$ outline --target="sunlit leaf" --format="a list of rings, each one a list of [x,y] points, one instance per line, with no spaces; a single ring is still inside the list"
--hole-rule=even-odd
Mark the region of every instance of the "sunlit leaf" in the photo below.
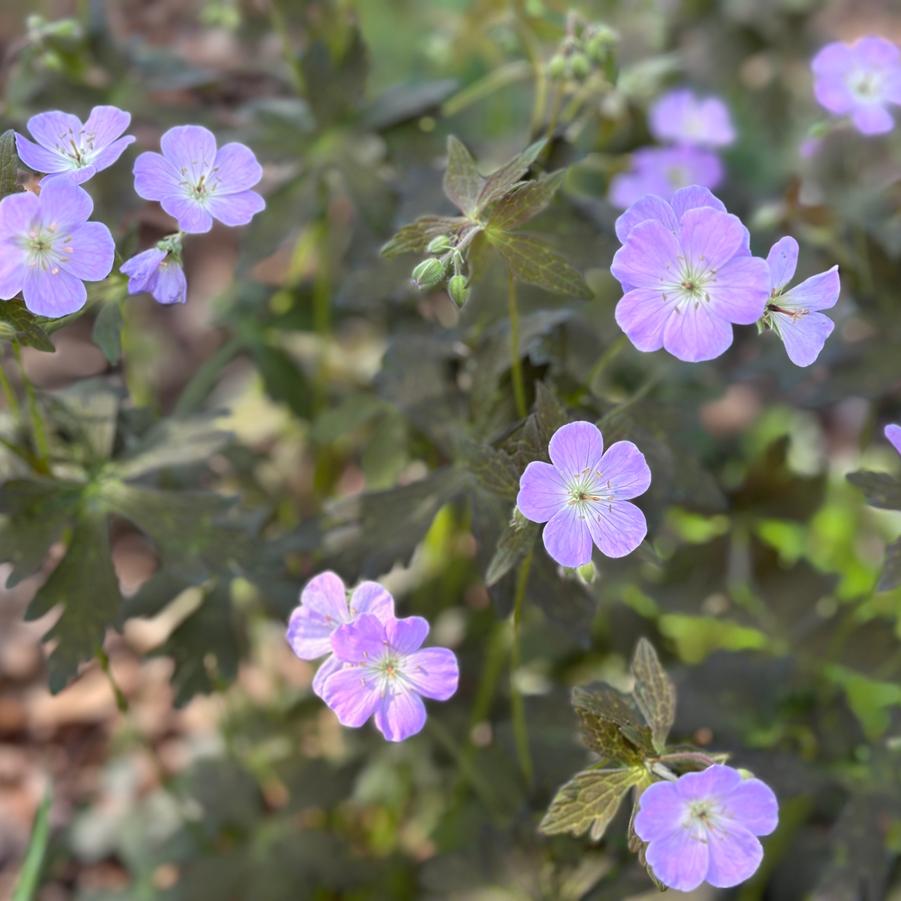
[[[887,591],[898,587],[901,583],[901,537],[888,546],[887,545],[884,563],[878,586],[879,591]]]
[[[514,188],[511,192],[492,203],[484,212],[484,218],[490,228],[508,232],[529,221],[543,211],[551,201],[562,183],[565,176],[564,169],[553,173],[544,175],[533,181],[526,182]]]
[[[0,199],[13,193],[17,190],[18,159],[15,146],[15,132],[10,128],[0,136]]]
[[[894,510],[901,510],[901,479],[887,473],[866,471],[859,471],[848,474],[847,479],[863,492],[869,504],[875,507]]]
[[[534,544],[538,529],[537,524],[517,518],[507,525],[501,536],[485,576],[485,584],[490,587],[495,584],[516,566]]]
[[[462,218],[432,215],[427,215],[419,218],[412,223],[402,227],[381,249],[381,255],[388,258],[407,253],[423,253],[432,239],[439,236],[453,233],[468,221]]]
[[[469,216],[475,213],[484,180],[479,173],[473,158],[463,143],[451,134],[447,143],[447,167],[444,175],[443,184],[444,193],[465,215]]]
[[[651,728],[654,747],[661,753],[665,747],[666,740],[675,718],[676,692],[672,681],[661,665],[655,649],[647,639],[641,638],[637,645],[631,666],[631,671],[635,679],[634,694],[637,703],[645,719]]]
[[[590,298],[592,293],[579,272],[545,242],[530,236],[502,232],[489,229],[485,233],[489,241],[501,254],[514,277],[519,281],[534,285],[552,293],[584,298]]]
[[[654,748],[650,729],[644,720],[641,711],[632,697],[604,683],[594,683],[573,688],[571,703],[581,719],[583,734],[589,747],[601,754],[612,757],[616,754],[629,753],[633,759],[637,756],[654,754]],[[613,724],[628,744],[623,744],[611,737],[609,724]],[[631,757],[621,757],[618,759],[627,760]]]
[[[47,333],[36,320],[33,314],[29,312],[18,299],[8,301],[0,301],[0,337],[16,341],[22,345],[32,347],[41,351],[51,353],[55,351],[55,347]]]
[[[535,142],[515,157],[490,174],[486,179],[478,198],[478,209],[483,210],[494,201],[506,195],[519,183],[545,147],[547,141],[543,139]]]

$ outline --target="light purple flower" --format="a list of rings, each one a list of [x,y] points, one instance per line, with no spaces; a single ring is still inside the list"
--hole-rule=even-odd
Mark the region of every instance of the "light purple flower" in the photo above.
[[[0,201],[0,299],[9,300],[21,292],[26,306],[32,313],[55,318],[75,312],[85,304],[87,294],[83,281],[101,281],[111,272],[115,249],[109,229],[101,223],[87,221],[93,210],[93,202],[85,191],[67,179],[46,180],[39,195],[27,191],[9,195]]]
[[[551,557],[561,565],[576,568],[591,561],[593,543],[607,556],[617,558],[629,554],[640,545],[647,533],[647,524],[643,512],[629,501],[645,492],[651,483],[651,474],[643,455],[631,441],[618,441],[605,451],[601,431],[588,421],[575,421],[556,430],[549,443],[550,464],[539,461],[530,462],[521,476],[516,506],[526,518],[534,522],[546,523],[543,533],[544,546]]]
[[[893,42],[877,35],[860,38],[852,44],[836,42],[824,46],[813,59],[811,64],[814,77],[814,93],[819,103],[832,114],[849,117],[857,130],[866,135],[883,134],[893,130],[894,122],[888,107],[893,104],[901,104],[901,52]]]
[[[711,148],[728,146],[734,142],[735,134],[728,108],[722,100],[715,96],[700,97],[690,90],[682,88],[670,91],[659,98],[650,108],[649,119],[651,133],[660,141],[682,145]]]
[[[161,304],[185,303],[187,299],[187,283],[181,260],[178,255],[157,246],[137,254],[125,262],[120,268],[120,272],[128,276],[128,294],[145,292],[149,293]]]
[[[162,154],[147,151],[139,155],[134,165],[135,191],[144,199],[158,201],[166,212],[177,220],[181,230],[190,233],[201,233],[210,231],[214,218],[229,227],[248,224],[254,215],[265,208],[265,200],[251,188],[262,178],[262,169],[252,151],[242,143],[229,143],[218,149],[215,136],[202,126],[186,125],[169,129],[161,138]]]
[[[886,438],[892,445],[899,454],[901,454],[901,425],[895,424],[887,424],[884,429],[884,434]]]
[[[380,619],[394,617],[394,599],[384,587],[374,581],[364,581],[349,596],[342,580],[333,572],[327,571],[311,579],[302,590],[298,607],[292,612],[285,637],[297,657],[303,660],[314,660],[329,655],[317,671],[312,684],[313,691],[322,698],[322,686],[327,677],[341,669],[342,663],[332,652],[331,637],[339,627],[351,623],[361,614],[374,615]]]
[[[771,294],[763,322],[780,336],[790,360],[797,366],[804,367],[811,365],[817,358],[834,327],[832,320],[818,311],[833,307],[838,300],[840,283],[837,266],[810,278],[786,292],[786,286],[795,273],[799,248],[796,239],[787,236],[774,243],[767,257],[771,281]]]
[[[762,862],[763,849],[757,837],[774,831],[778,823],[778,802],[772,790],[757,778],[743,779],[739,771],[725,765],[714,765],[701,772],[687,773],[674,782],[667,781],[655,782],[642,793],[634,823],[635,832],[647,844],[646,860],[657,879],[668,887],[682,891],[692,891],[705,881],[718,888],[732,887],[750,878]]]
[[[648,352],[664,348],[680,360],[695,362],[713,359],[727,350],[733,341],[732,324],[753,324],[763,316],[769,291],[769,272],[766,261],[750,256],[748,231],[737,217],[728,213],[710,192],[696,186],[677,193],[670,204],[658,196],[643,199],[617,220],[617,233],[624,242],[614,257],[610,272],[619,280],[625,293],[615,309],[616,321],[637,349]]]
[[[668,199],[680,188],[692,185],[699,185],[714,189],[723,179],[723,166],[715,153],[698,148],[686,147],[650,147],[639,150],[632,154],[631,167],[627,172],[616,175],[611,181],[608,198],[613,205],[624,210],[650,193]]]
[[[321,696],[345,727],[360,727],[373,716],[378,729],[388,741],[402,741],[419,732],[425,726],[426,712],[422,697],[443,701],[448,699],[458,690],[459,672],[456,656],[449,649],[437,647],[420,648],[429,631],[428,621],[416,616],[400,619],[388,615],[382,618],[367,613],[361,615],[352,623],[342,626],[332,634],[331,643],[336,657],[344,666],[324,679]]]
[[[132,136],[120,137],[130,124],[131,114],[113,106],[95,106],[84,124],[74,115],[59,111],[51,111],[38,114],[28,120],[27,127],[37,144],[16,133],[16,144],[18,155],[25,164],[36,171],[48,174],[43,184],[66,175],[79,185],[88,180],[97,172],[107,168],[116,162],[127,147],[136,139]]]

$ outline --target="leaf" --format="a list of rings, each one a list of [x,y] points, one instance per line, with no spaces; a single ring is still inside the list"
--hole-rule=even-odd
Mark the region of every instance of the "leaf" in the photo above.
[[[895,588],[901,585],[901,537],[887,547],[882,573],[878,585],[878,591],[887,591]]]
[[[538,530],[537,524],[523,520],[520,515],[507,524],[498,542],[495,553],[489,564],[485,577],[485,585],[490,588],[514,568],[517,564],[533,546]]]
[[[647,639],[641,638],[638,643],[632,660],[631,671],[635,679],[634,696],[641,712],[651,728],[654,747],[660,753],[664,752],[666,739],[674,721],[675,715],[676,694],[674,685],[666,672],[661,665],[655,649]]]
[[[418,218],[414,222],[404,226],[382,247],[380,252],[383,257],[389,258],[407,253],[422,253],[433,238],[454,232],[467,222],[465,218],[431,215],[427,215]]]
[[[37,897],[41,874],[51,832],[50,823],[50,814],[53,798],[51,783],[48,783],[43,799],[36,813],[25,858],[21,866],[19,875],[10,901],[29,901]]]
[[[592,293],[580,273],[552,248],[542,241],[529,236],[500,232],[488,229],[485,233],[489,241],[501,254],[513,275],[518,281],[534,285],[552,293],[563,294],[581,298],[590,298]]]
[[[91,336],[92,341],[102,352],[107,361],[111,366],[117,364],[121,356],[121,332],[123,321],[121,305],[115,302],[107,302],[102,305],[93,325]]]
[[[541,451],[545,450],[553,434],[561,427],[569,421],[569,416],[565,408],[551,389],[543,382],[537,382],[536,386],[535,407],[535,417]]]
[[[626,792],[644,779],[646,772],[642,766],[619,769],[587,769],[578,773],[558,791],[539,826],[540,831],[546,834],[570,833],[577,836],[589,831],[590,838],[595,842],[601,839],[608,825],[616,813]]]
[[[15,146],[15,132],[10,128],[0,136],[0,199],[16,192],[18,188],[17,176],[18,170],[18,159]]]
[[[894,510],[901,510],[901,479],[886,473],[866,471],[856,471],[847,475],[847,479],[864,493],[868,503],[875,507]]]
[[[41,351],[51,353],[55,352],[55,347],[46,331],[41,326],[19,299],[9,301],[0,301],[0,336]]]
[[[260,341],[253,341],[250,346],[258,372],[268,395],[276,402],[285,404],[297,417],[305,419],[311,416],[313,391],[305,372],[300,368],[290,354],[278,346]]]
[[[506,195],[518,184],[547,144],[546,139],[541,139],[531,145],[515,157],[500,167],[488,176],[480,193],[477,206],[478,210],[483,210],[491,203]]]
[[[107,461],[111,456],[116,434],[117,416],[123,393],[120,387],[106,379],[94,378],[77,382],[46,396],[52,415],[52,419],[60,438],[67,442],[68,457],[76,457],[76,451],[82,452],[89,466]],[[74,448],[72,441],[78,443]]]
[[[565,178],[565,169],[550,174],[544,175],[534,181],[526,182],[513,189],[510,193],[494,202],[485,212],[483,217],[489,228],[504,231],[510,231],[534,218],[548,206]]]
[[[211,456],[219,451],[230,437],[230,433],[217,428],[217,414],[189,418],[171,418],[162,420],[145,435],[140,444],[115,464],[115,472],[123,480],[134,479],[162,469],[207,462]]]
[[[107,626],[115,620],[122,600],[110,553],[109,531],[105,516],[94,511],[76,523],[65,555],[33,600],[26,613],[29,620],[40,618],[59,604],[62,608],[62,615],[43,638],[58,641],[47,662],[50,691],[54,694],[60,692],[76,675],[80,664],[94,657],[102,647]]]
[[[492,493],[513,501],[518,494],[521,471],[509,454],[493,447],[468,440],[462,442],[460,453],[465,462],[467,473],[475,477],[480,486]]]
[[[463,143],[451,134],[447,142],[447,167],[443,180],[443,190],[448,199],[466,215],[471,216],[475,213],[484,180],[479,173],[473,158]]]
[[[396,85],[388,89],[373,101],[364,114],[363,121],[364,126],[375,131],[382,131],[426,114],[430,110],[440,105],[456,90],[457,82],[452,79],[439,80]]]
[[[368,70],[368,52],[359,30],[354,24],[336,21],[334,31],[342,33],[315,39],[305,50],[300,59],[300,67],[306,87],[306,97],[319,126],[328,126],[348,117],[363,100]]]
[[[629,761],[655,753],[650,730],[643,720],[641,712],[632,697],[604,683],[593,683],[585,686],[578,686],[573,689],[571,702],[582,722],[583,733],[589,748],[611,758]],[[618,741],[610,732],[609,724],[613,724],[627,744]],[[624,755],[617,758],[616,754]]]

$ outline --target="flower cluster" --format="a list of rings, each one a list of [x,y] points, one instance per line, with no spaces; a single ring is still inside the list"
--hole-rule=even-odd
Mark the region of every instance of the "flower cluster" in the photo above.
[[[456,657],[449,649],[437,647],[421,648],[429,632],[429,623],[421,617],[395,618],[393,598],[384,587],[373,581],[363,582],[349,595],[341,579],[334,572],[325,572],[312,579],[301,592],[300,603],[290,617],[286,637],[294,653],[304,661],[326,657],[315,675],[311,688],[335,713],[343,726],[360,727],[373,717],[376,726],[388,741],[402,741],[421,731],[427,718],[422,698],[444,701],[457,691],[459,672]]]
[[[622,210],[651,194],[669,199],[676,190],[693,185],[716,188],[723,179],[723,166],[714,149],[730,145],[736,139],[728,108],[719,98],[698,96],[688,89],[676,89],[665,94],[656,101],[649,111],[649,123],[653,137],[669,146],[641,148],[632,155],[630,169],[612,178],[608,196],[611,203]]]

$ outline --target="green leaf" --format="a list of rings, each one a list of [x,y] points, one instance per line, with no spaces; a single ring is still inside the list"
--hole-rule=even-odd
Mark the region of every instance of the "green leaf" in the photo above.
[[[565,408],[551,389],[543,382],[537,382],[536,386],[535,409],[535,417],[539,440],[542,451],[547,447],[552,436],[560,427],[569,422],[569,416]]]
[[[856,471],[847,475],[847,479],[864,493],[868,503],[875,507],[894,510],[901,510],[901,479],[886,473],[866,471]]]
[[[640,711],[651,728],[654,747],[660,754],[664,750],[666,740],[675,718],[676,693],[674,685],[661,664],[654,648],[647,639],[641,638],[638,643],[632,660],[631,671],[635,680],[634,695]]]
[[[481,444],[467,440],[462,441],[460,453],[465,462],[467,473],[475,477],[480,486],[492,493],[513,501],[518,493],[521,470],[510,455],[489,445]]]
[[[313,391],[305,372],[286,351],[276,345],[255,340],[250,346],[260,376],[267,393],[274,401],[285,404],[297,417],[305,419],[311,415]]]
[[[17,174],[18,170],[18,159],[15,146],[15,132],[10,129],[0,135],[0,199],[14,193],[18,190]]]
[[[607,827],[619,808],[623,797],[629,789],[642,781],[647,774],[643,766],[619,769],[607,769],[591,768],[578,773],[558,791],[539,826],[540,831],[546,834],[568,833],[578,836],[588,831],[591,839],[597,841],[602,838]]]
[[[494,201],[504,197],[518,184],[545,147],[547,143],[545,139],[541,139],[530,146],[488,176],[478,198],[477,208],[481,211]]]
[[[52,790],[49,783],[36,813],[25,858],[22,864],[17,882],[10,901],[30,901],[37,896],[43,864],[50,837],[50,813],[53,797]]]
[[[499,251],[513,275],[518,281],[534,285],[552,293],[568,295],[581,298],[590,298],[592,293],[579,272],[546,243],[530,236],[506,233],[488,229],[485,233],[489,242]]]
[[[513,189],[510,193],[494,202],[483,214],[488,228],[504,231],[510,231],[534,218],[548,206],[565,178],[565,169],[550,174],[544,175],[534,181],[526,182]]]
[[[901,537],[887,547],[882,573],[878,585],[878,591],[887,591],[895,588],[901,585]]]
[[[447,166],[443,181],[443,190],[448,199],[466,215],[471,216],[475,213],[484,180],[479,173],[473,158],[463,143],[451,134],[447,142]]]
[[[47,333],[19,299],[18,300],[0,301],[0,336],[41,351],[51,353],[55,351],[55,347]]]
[[[538,529],[537,524],[523,520],[521,516],[517,516],[506,526],[499,540],[493,557],[488,567],[485,577],[485,583],[487,587],[493,586],[516,566],[534,544]]]
[[[59,693],[76,675],[80,664],[94,657],[101,648],[107,626],[115,620],[122,600],[110,553],[109,532],[105,516],[93,512],[76,523],[65,555],[27,609],[27,619],[38,619],[60,604],[63,614],[43,638],[58,641],[47,661],[50,691]]]
[[[123,323],[122,310],[120,304],[115,302],[107,302],[102,305],[99,313],[94,321],[91,336],[93,342],[102,352],[107,361],[111,366],[117,364],[121,356],[121,331]]]
[[[211,456],[219,451],[230,437],[230,433],[218,428],[216,413],[187,419],[173,418],[162,420],[147,433],[139,445],[131,450],[127,456],[116,462],[115,467],[116,474],[123,480],[133,479],[164,469],[207,462]]]
[[[467,219],[460,217],[452,217],[432,215],[426,215],[403,227],[381,248],[381,255],[388,258],[408,253],[423,253],[431,240],[436,237],[456,232],[467,223]]]
[[[611,759],[617,759],[629,762],[654,754],[651,731],[644,721],[640,710],[631,695],[625,694],[604,683],[594,683],[586,686],[579,686],[573,689],[571,702],[580,718],[584,737],[589,748]],[[620,741],[610,730],[611,723],[625,741]]]
[[[72,440],[76,441],[85,461],[90,465],[109,460],[112,453],[116,434],[117,416],[123,393],[120,387],[106,379],[95,378],[80,381],[46,396],[56,430],[64,441],[70,458],[75,456]]]

